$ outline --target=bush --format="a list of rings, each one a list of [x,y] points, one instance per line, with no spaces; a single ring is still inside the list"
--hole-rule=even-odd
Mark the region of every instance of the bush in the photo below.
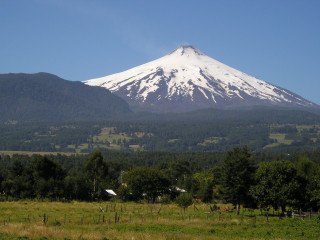
[[[184,209],[184,213],[185,211],[185,209],[191,205],[192,205],[193,201],[193,198],[191,194],[183,193],[181,194],[177,197],[175,201],[178,206]]]

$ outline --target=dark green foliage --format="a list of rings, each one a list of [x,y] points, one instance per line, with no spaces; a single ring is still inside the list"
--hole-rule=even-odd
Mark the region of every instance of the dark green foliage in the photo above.
[[[11,196],[17,198],[49,198],[56,199],[62,197],[63,193],[64,179],[66,175],[65,171],[60,165],[46,157],[40,156],[33,156],[31,160],[27,163],[20,159],[15,158],[9,168],[9,173],[6,179],[2,183],[2,188],[6,196]]]
[[[317,201],[312,200],[313,192],[317,187],[316,181],[317,169],[318,168],[317,164],[309,159],[308,157],[304,156],[297,156],[297,161],[296,159],[295,167],[297,170],[298,179],[301,187],[298,193],[299,198],[298,199],[298,207],[303,209],[304,210],[313,209],[317,209]]]
[[[214,193],[212,189],[216,188],[217,184],[215,173],[215,169],[211,169],[207,171],[198,172],[192,175],[192,177],[189,184],[192,188],[186,188],[186,189],[194,194],[197,198],[202,200],[204,202],[212,202]]]
[[[319,210],[320,204],[320,166],[318,165],[315,170],[314,173],[313,177],[312,175],[312,180],[310,182],[312,186],[310,190],[311,200],[311,201],[315,203],[316,206]]]
[[[281,208],[284,212],[286,206],[294,206],[299,201],[298,195],[305,190],[301,185],[297,175],[297,171],[292,163],[285,161],[274,161],[270,162],[261,163],[258,168],[256,174],[256,179],[257,185],[252,188],[251,192],[254,197],[261,208],[264,208],[271,205],[275,209]]]
[[[105,199],[104,189],[113,189],[123,201],[131,200],[138,201],[143,199],[153,202],[157,200],[163,202],[173,201],[180,194],[178,188],[184,189],[193,196],[205,202],[212,202],[224,200],[236,205],[242,204],[246,207],[252,208],[257,204],[262,208],[282,208],[289,207],[299,210],[318,209],[320,198],[319,190],[320,186],[319,155],[318,151],[289,154],[275,153],[250,153],[247,147],[233,149],[226,153],[187,153],[143,152],[134,153],[122,152],[101,152],[97,150],[90,155],[81,155],[65,156],[60,154],[56,155],[41,156],[37,155],[29,156],[16,154],[11,157],[4,155],[0,155],[0,199],[17,199],[34,198],[56,200],[98,200]],[[253,158],[259,159],[259,164],[255,174],[255,181],[252,177],[256,168],[253,165]],[[278,159],[289,159],[285,161],[273,161]],[[250,189],[251,196],[247,194]],[[165,198],[158,199],[161,195]]]
[[[266,151],[292,152],[296,151],[320,149],[320,125],[318,124],[316,128],[318,132],[312,132],[303,130],[296,133],[282,133],[283,129],[279,125],[279,129],[273,125],[264,124],[250,121],[240,122],[235,122],[228,120],[220,122],[214,121],[208,121],[194,122],[190,121],[182,122],[148,122],[92,121],[64,122],[46,122],[12,123],[0,124],[0,150],[21,151],[74,152],[77,150],[83,152],[91,152],[95,149],[106,150],[110,147],[110,143],[106,141],[94,142],[97,137],[103,128],[108,127],[114,128],[115,134],[127,136],[127,140],[113,139],[112,143],[117,144],[124,151],[133,151],[132,145],[139,145],[143,150],[154,151],[179,152],[193,152],[214,151],[224,152],[236,147],[246,145],[253,151],[257,152]],[[277,143],[277,139],[270,138],[270,133],[277,134],[281,134],[293,143],[286,145],[279,143],[268,148],[266,146],[273,143]],[[141,136],[137,136],[136,133],[141,133]]]
[[[249,193],[250,186],[254,184],[254,171],[255,173],[254,161],[247,147],[241,148],[235,148],[231,151],[228,151],[222,167],[222,188],[223,198],[227,201],[237,206],[237,214],[239,214],[239,205],[248,202],[250,198]]]
[[[185,193],[183,193],[179,195],[175,200],[175,201],[179,207],[183,208],[185,213],[185,209],[189,207],[193,202],[193,198],[191,194]]]
[[[90,186],[92,186],[91,191],[91,193],[92,199],[101,198],[104,193],[104,191],[106,184],[105,180],[108,172],[108,169],[106,164],[103,160],[102,153],[98,150],[96,150],[90,157],[89,159],[84,166],[84,167],[86,174],[86,178]]]
[[[111,146],[109,142],[99,142],[102,146],[94,145],[94,137],[100,134],[102,129],[106,127],[113,127],[116,134],[124,134],[131,139],[113,139],[112,143],[118,143],[123,151],[131,151],[130,145],[139,145],[143,150],[154,151],[180,152],[193,151],[226,151],[236,147],[246,145],[253,151],[271,151],[290,152],[303,149],[320,149],[320,135],[320,116],[310,113],[301,111],[259,110],[254,111],[244,110],[238,110],[230,111],[209,109],[192,113],[155,115],[144,113],[133,113],[120,121],[92,121],[60,122],[38,122],[18,123],[10,121],[0,124],[0,150],[25,151],[49,151],[72,152],[82,144],[87,144],[87,148],[81,148],[81,152],[91,152],[97,148],[104,150]],[[286,140],[294,141],[291,145],[278,144],[270,148],[265,148],[268,144],[277,143],[277,139],[270,139],[270,133],[277,134],[284,134]],[[298,131],[296,124],[308,124],[313,127]],[[137,136],[136,133],[142,133],[142,136]],[[40,115],[36,120],[41,120]],[[55,120],[54,116],[50,120]]]
[[[169,193],[170,182],[161,171],[151,168],[143,167],[139,167],[131,170],[126,174],[125,179],[125,183],[129,190],[132,195],[132,200],[137,201],[141,200],[144,198],[149,201],[154,202],[158,196],[162,196]]]
[[[32,171],[33,175],[34,186],[34,191],[35,195],[39,198],[49,197],[50,198],[57,198],[63,196],[63,181],[66,175],[64,169],[58,164],[46,157],[40,156],[36,156],[31,162],[29,171]]]
[[[35,74],[0,74],[0,121],[7,121],[11,120],[20,121],[52,121],[81,120],[106,119],[116,114],[129,113],[130,111],[127,103],[118,97],[112,94],[108,90],[97,87],[91,87],[79,82],[71,81],[67,81],[48,73],[39,73]]]

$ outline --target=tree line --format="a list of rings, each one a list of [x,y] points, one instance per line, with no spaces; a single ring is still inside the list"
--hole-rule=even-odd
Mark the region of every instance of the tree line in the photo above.
[[[231,202],[239,213],[239,205],[249,208],[267,209],[271,207],[284,211],[288,207],[305,210],[317,210],[320,205],[320,166],[318,161],[314,161],[310,154],[296,154],[294,158],[284,159],[264,159],[264,161],[257,161],[259,155],[251,153],[247,147],[237,147],[220,156],[222,160],[210,167],[199,164],[191,158],[187,159],[164,153],[145,153],[139,157],[152,156],[159,161],[142,161],[119,161],[104,152],[97,150],[90,155],[79,155],[71,157],[61,155],[55,156],[46,156],[34,155],[30,157],[23,155],[15,155],[11,157],[2,155],[0,160],[0,199],[5,200],[32,199],[45,199],[66,201],[77,200],[89,201],[104,200],[108,198],[105,189],[113,189],[117,194],[117,198],[123,201],[130,201],[169,202],[186,196],[190,196],[201,201],[213,203],[218,202]],[[171,156],[170,160],[165,161],[165,158]],[[119,152],[113,156],[119,156]],[[130,159],[130,153],[126,155]]]

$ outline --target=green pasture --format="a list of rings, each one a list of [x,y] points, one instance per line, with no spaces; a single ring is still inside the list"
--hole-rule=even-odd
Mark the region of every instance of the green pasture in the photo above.
[[[128,137],[127,137],[125,133],[117,134],[115,132],[115,128],[113,127],[106,127],[102,129],[101,128],[101,132],[99,135],[93,136],[93,142],[97,142],[99,143],[109,141],[107,142],[113,143],[111,142],[116,141],[120,140],[123,141],[124,139],[129,140],[132,138]]]
[[[203,145],[212,144],[216,144],[224,138],[221,137],[211,137],[207,139],[204,139],[206,140],[202,143],[199,144]]]
[[[277,141],[274,143],[272,143],[265,146],[264,148],[269,148],[276,147],[282,144],[288,145],[292,144],[293,140],[289,139],[286,139],[286,134],[282,133],[271,133],[269,137],[270,139],[274,139]]]
[[[90,149],[90,145],[92,149],[102,149],[117,150],[121,150],[121,144],[125,141],[129,142],[132,138],[133,137],[128,137],[126,133],[122,133],[118,134],[115,133],[115,128],[113,127],[105,127],[101,129],[101,133],[92,137],[92,142],[90,143],[83,143],[77,146],[75,145],[68,145],[67,147],[74,150],[77,154],[85,150]],[[129,149],[131,149],[135,151],[141,151],[144,149],[137,145],[129,145]],[[142,133],[136,133],[136,137],[142,136]]]
[[[265,211],[261,216],[259,211],[243,211],[237,217],[230,206],[220,205],[220,211],[210,212],[210,204],[196,204],[188,208],[185,212],[174,204],[123,203],[103,202],[72,202],[66,203],[56,202],[17,201],[19,202],[0,202],[0,239],[65,239],[105,239],[121,240],[126,239],[143,239],[147,240],[166,239],[179,239],[183,240],[200,239],[300,239],[320,239],[320,221],[318,217],[290,218],[281,218],[270,211],[267,216]]]

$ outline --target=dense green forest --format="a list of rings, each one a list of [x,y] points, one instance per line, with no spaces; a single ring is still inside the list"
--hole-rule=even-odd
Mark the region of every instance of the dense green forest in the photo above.
[[[117,198],[123,201],[137,201],[146,200],[152,202],[157,201],[170,202],[180,195],[180,189],[185,189],[192,197],[207,202],[227,202],[254,208],[258,207],[265,208],[271,206],[278,210],[287,207],[306,210],[320,208],[320,197],[319,193],[320,181],[320,151],[298,152],[291,155],[278,152],[253,153],[246,147],[232,149],[227,152],[200,152],[196,153],[188,152],[181,153],[159,152],[138,152],[134,153],[114,151],[102,152],[98,150],[88,155],[36,155],[1,155],[0,162],[0,191],[2,200],[33,199],[46,199],[66,201],[75,200],[97,200],[108,199],[104,189],[112,189],[118,194]]]
[[[106,151],[110,150],[135,151],[162,151],[171,152],[226,151],[238,146],[246,145],[253,151],[276,151],[287,152],[309,150],[315,150],[320,148],[320,116],[310,113],[295,111],[290,112],[276,111],[227,111],[209,110],[205,112],[199,111],[194,115],[186,114],[174,115],[176,114],[160,115],[158,120],[148,118],[155,115],[145,115],[144,120],[138,118],[142,113],[138,114],[134,119],[111,121],[42,122],[30,122],[24,123],[8,122],[0,124],[0,150],[13,151],[54,152],[88,153],[96,149]]]
[[[97,87],[91,87],[79,82],[65,80],[51,74],[47,73],[25,74],[22,73],[18,74],[0,74],[0,122],[13,121],[23,122],[28,121],[55,121],[78,120],[107,119],[113,116],[131,112],[127,103],[123,100],[105,89]]]

